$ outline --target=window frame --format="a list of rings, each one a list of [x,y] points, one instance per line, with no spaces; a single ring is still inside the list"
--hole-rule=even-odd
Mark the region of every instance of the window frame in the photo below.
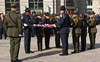
[[[7,7],[6,3],[7,4],[11,5],[12,1],[11,0],[7,1],[9,0],[5,0],[5,13],[6,13],[11,11],[11,7],[9,7],[11,6]],[[18,1],[14,3],[18,4],[18,11],[16,12],[20,13],[20,0],[16,0]]]
[[[42,10],[43,8],[43,0],[38,0],[34,1],[36,0],[30,0],[32,1],[29,0],[29,4],[29,8],[32,10]],[[39,6],[39,4],[42,4],[42,7]],[[33,9],[32,6],[30,6],[31,5],[33,4]]]

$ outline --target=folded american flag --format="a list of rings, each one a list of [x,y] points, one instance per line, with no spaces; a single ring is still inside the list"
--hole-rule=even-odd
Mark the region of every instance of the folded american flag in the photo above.
[[[54,24],[33,24],[32,27],[42,27],[47,28],[51,28],[55,27]]]

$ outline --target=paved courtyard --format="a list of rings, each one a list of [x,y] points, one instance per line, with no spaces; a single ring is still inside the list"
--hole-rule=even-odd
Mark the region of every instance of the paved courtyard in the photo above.
[[[35,51],[35,53],[29,54],[25,54],[24,49],[24,44],[23,37],[21,41],[21,46],[19,55],[19,59],[23,60],[23,62],[100,62],[100,27],[99,29],[100,26],[97,26],[98,30],[96,41],[96,49],[92,50],[88,50],[84,52],[82,52],[78,54],[71,54],[71,53],[73,50],[72,37],[70,32],[69,41],[69,54],[71,55],[67,56],[59,56],[59,54],[60,54],[62,49],[59,49],[55,48],[55,44],[54,37],[51,37],[50,43],[50,47],[53,48],[49,50],[45,50],[41,52],[39,51],[37,51],[37,41],[36,37],[31,39],[31,50],[34,51]],[[0,62],[10,62],[9,46],[9,38],[6,39],[8,40],[0,40]],[[89,48],[89,38],[87,35],[87,48]],[[43,42],[43,50],[45,48],[44,45],[44,39]]]

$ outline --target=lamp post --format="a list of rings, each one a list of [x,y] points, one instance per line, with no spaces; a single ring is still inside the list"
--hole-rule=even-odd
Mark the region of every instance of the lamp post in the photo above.
[[[53,15],[55,12],[55,1],[53,0]]]

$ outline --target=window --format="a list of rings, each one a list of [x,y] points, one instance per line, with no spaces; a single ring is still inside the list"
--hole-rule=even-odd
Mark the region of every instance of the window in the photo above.
[[[86,1],[88,6],[92,6],[92,0],[88,0]]]
[[[11,11],[11,3],[15,1],[14,0],[5,0],[5,5],[6,13],[10,11]],[[20,10],[20,0],[15,0],[16,4],[18,5],[18,11],[17,11],[19,14]]]
[[[66,0],[66,6],[74,6],[74,4],[73,0]]]
[[[43,8],[43,0],[29,0],[29,8],[32,10],[42,10]]]
[[[88,14],[92,9],[93,8],[88,8],[87,11]]]

